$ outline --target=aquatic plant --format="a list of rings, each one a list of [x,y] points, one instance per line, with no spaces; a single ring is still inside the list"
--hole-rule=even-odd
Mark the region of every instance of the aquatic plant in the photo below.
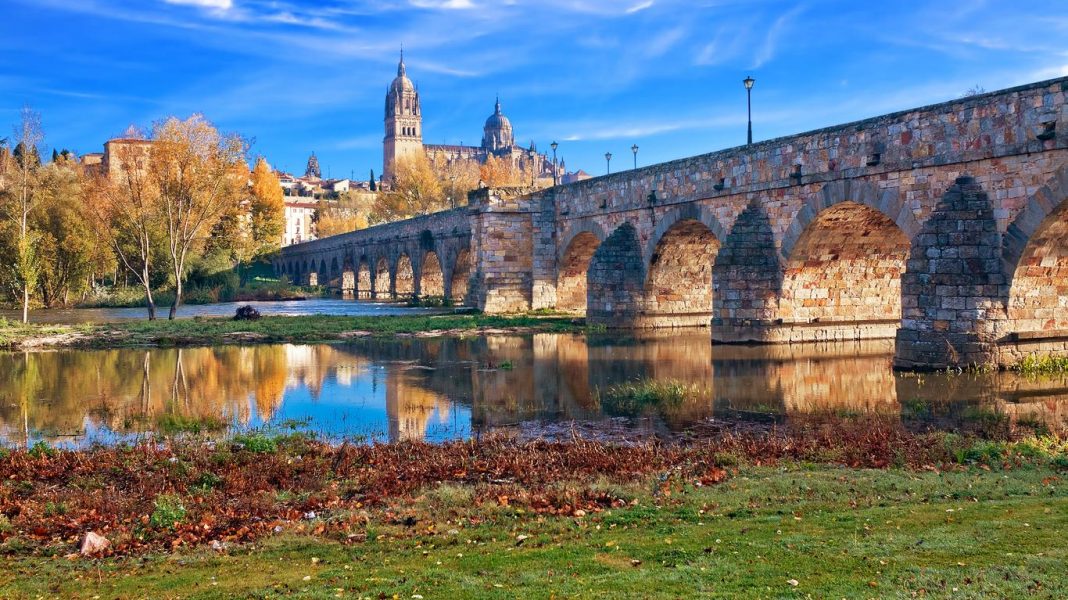
[[[600,393],[601,407],[610,414],[635,416],[652,407],[667,407],[676,406],[689,399],[700,397],[704,389],[696,384],[667,379],[645,379],[637,381],[613,385]]]
[[[1040,356],[1032,354],[1027,357],[1018,363],[1014,368],[1021,373],[1027,375],[1056,374],[1068,373],[1068,357],[1047,355]]]

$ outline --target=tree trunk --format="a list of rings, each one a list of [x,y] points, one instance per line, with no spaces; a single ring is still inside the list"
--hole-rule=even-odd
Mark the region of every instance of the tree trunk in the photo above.
[[[176,277],[175,292],[174,302],[171,305],[169,313],[169,320],[174,320],[176,317],[178,308],[180,305],[182,298],[182,285],[180,277]]]
[[[147,265],[143,267],[142,280],[146,295],[146,304],[148,315],[148,320],[156,320],[156,307],[152,296],[150,280]]]
[[[29,294],[29,286],[24,284],[23,302],[22,313],[22,321],[24,324],[28,323],[28,311],[30,295]]]

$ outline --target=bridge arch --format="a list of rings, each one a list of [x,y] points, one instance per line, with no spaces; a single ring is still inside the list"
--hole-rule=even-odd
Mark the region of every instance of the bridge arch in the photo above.
[[[387,299],[391,297],[391,273],[388,259],[383,256],[376,261],[373,285],[373,297],[376,299]]]
[[[896,189],[881,191],[870,182],[830,182],[818,193],[808,198],[787,231],[781,250],[784,271],[778,309],[779,319],[789,323],[840,322],[853,323],[882,321],[886,325],[863,335],[874,337],[892,336],[902,313],[901,281],[909,256],[910,242],[920,227],[913,214],[903,203]]]
[[[341,290],[343,294],[348,294],[355,295],[356,289],[356,275],[355,266],[352,259],[351,252],[346,251],[342,256],[340,276]]]
[[[569,231],[564,238],[567,242],[562,248],[557,261],[556,308],[560,310],[585,313],[587,308],[588,288],[588,273],[595,251],[607,237],[600,225],[593,221],[583,221]]]
[[[407,299],[412,298],[415,293],[415,277],[412,262],[407,252],[401,252],[396,260],[393,272],[393,289],[395,298]]]
[[[911,209],[906,204],[898,188],[890,188],[881,190],[871,182],[855,180],[838,180],[826,183],[818,193],[806,197],[801,208],[797,213],[783,236],[781,247],[781,254],[784,259],[790,255],[801,236],[818,215],[828,208],[843,202],[850,202],[868,207],[883,214],[895,223],[910,241],[919,232],[922,226]]]
[[[1009,330],[1014,333],[1059,330],[1068,330],[1068,165],[1063,165],[1047,183],[1030,196],[1025,206],[1009,226],[1004,237],[1002,256],[1003,269],[1009,285],[1007,312]]]
[[[372,274],[370,266],[370,261],[366,255],[362,255],[357,262],[356,279],[356,287],[355,294],[358,299],[368,299],[372,298]]]
[[[645,324],[658,326],[677,325],[709,325],[713,314],[714,287],[713,282],[713,267],[725,230],[712,213],[703,207],[692,204],[673,208],[659,218],[659,222],[648,242],[643,257],[643,263],[648,266],[643,310],[647,319],[655,319]]]
[[[444,277],[441,263],[436,252],[432,250],[426,250],[421,261],[419,280],[420,297],[444,297]]]

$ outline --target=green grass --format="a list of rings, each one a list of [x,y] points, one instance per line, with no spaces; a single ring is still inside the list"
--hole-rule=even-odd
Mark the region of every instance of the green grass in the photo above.
[[[220,302],[268,301],[277,300],[303,299],[310,297],[320,297],[328,295],[328,290],[321,286],[295,286],[285,282],[260,278],[254,278],[244,286],[231,288],[223,285],[188,285],[183,291],[183,304],[193,305]],[[111,289],[105,294],[90,298],[77,304],[77,308],[140,308],[146,305],[145,295],[142,288],[133,287]],[[167,308],[173,303],[175,294],[172,289],[153,290],[153,299],[158,308]]]
[[[541,331],[576,331],[581,329],[581,322],[571,318],[522,315],[448,314],[443,315],[393,316],[272,316],[253,321],[236,321],[226,318],[130,321],[95,325],[23,325],[9,321],[0,321],[0,348],[15,349],[41,342],[45,338],[54,338],[44,345],[99,348],[104,347],[205,345],[225,343],[278,342],[318,342],[345,339],[344,334],[356,331],[385,335],[434,331],[458,331],[482,328],[532,328]]]
[[[168,413],[161,415],[156,419],[155,429],[160,435],[169,436],[181,434],[195,434],[221,432],[227,428],[227,423],[216,417],[194,417]]]
[[[1047,355],[1043,356],[1031,355],[1016,365],[1015,370],[1027,375],[1058,374],[1068,373],[1068,357]]]
[[[396,507],[392,517],[374,517],[335,535],[311,535],[319,520],[305,523],[254,545],[232,545],[222,554],[206,548],[117,559],[83,560],[27,556],[0,558],[0,598],[64,597],[301,598],[362,597],[488,598],[703,597],[739,598],[848,597],[1060,597],[1067,585],[1068,489],[1055,471],[1036,466],[1004,473],[975,468],[944,472],[878,471],[796,465],[784,468],[744,467],[724,484],[699,488],[679,483],[630,485],[631,505],[581,517],[532,515],[507,505],[472,505],[470,489],[452,484],[430,488],[412,502]]]
[[[638,381],[614,385],[600,392],[600,403],[607,413],[621,415],[637,415],[652,407],[667,407],[676,406],[686,401],[708,395],[708,391],[696,384],[670,380],[643,379]]]

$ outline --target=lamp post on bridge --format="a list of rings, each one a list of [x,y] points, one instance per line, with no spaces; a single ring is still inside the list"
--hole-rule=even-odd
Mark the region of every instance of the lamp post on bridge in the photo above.
[[[637,144],[633,144],[631,148],[633,154],[634,162],[634,168],[636,171],[637,165],[636,159],[638,151],[639,148]]]
[[[752,131],[751,108],[751,91],[755,82],[755,81],[751,76],[747,76],[743,81],[745,87],[747,92],[747,109],[748,121],[747,142],[747,146],[752,145]]]
[[[611,152],[606,152],[605,154],[606,164],[606,168],[607,174],[610,174],[610,161],[612,157],[612,156]]]
[[[556,152],[558,147],[558,143],[554,140],[550,145],[553,153],[553,178],[554,186],[558,185],[557,168],[557,159]]]

